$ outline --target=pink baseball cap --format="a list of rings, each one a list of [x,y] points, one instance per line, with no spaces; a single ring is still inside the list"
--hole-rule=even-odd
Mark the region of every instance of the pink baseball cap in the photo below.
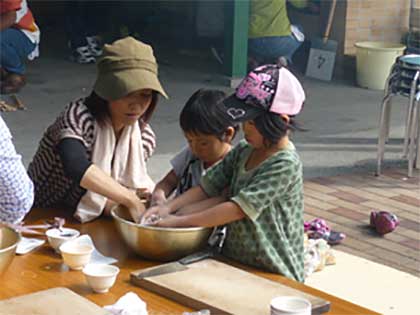
[[[287,69],[274,64],[269,64],[258,67],[249,73],[241,82],[234,93],[223,101],[227,114],[235,121],[244,121],[252,119],[259,115],[263,111],[272,112],[281,115],[286,115],[293,116],[297,114],[301,111],[305,98],[305,94],[302,86],[296,77]]]

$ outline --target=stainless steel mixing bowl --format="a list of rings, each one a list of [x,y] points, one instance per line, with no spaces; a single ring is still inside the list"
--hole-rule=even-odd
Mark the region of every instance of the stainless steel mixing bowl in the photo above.
[[[12,261],[15,255],[16,250],[18,243],[20,240],[20,234],[14,230],[8,227],[0,227],[0,275],[5,271]]]
[[[138,254],[148,259],[162,261],[168,261],[175,260],[195,252],[206,246],[209,237],[213,228],[198,227],[182,228],[167,228],[148,226],[143,226],[135,223],[131,220],[127,207],[119,206],[110,211],[119,232],[127,244]]]

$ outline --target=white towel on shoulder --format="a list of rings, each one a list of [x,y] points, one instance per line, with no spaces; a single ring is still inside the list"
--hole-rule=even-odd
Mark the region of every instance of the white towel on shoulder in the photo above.
[[[92,162],[102,170],[122,185],[130,189],[135,190],[139,188],[147,188],[152,192],[154,188],[154,183],[147,172],[140,128],[138,122],[132,125],[124,127],[121,135],[117,143],[113,128],[109,120],[103,126],[98,124],[98,128],[92,154]],[[90,221],[101,215],[107,202],[107,198],[103,196],[88,190],[79,202],[74,216],[82,223]]]

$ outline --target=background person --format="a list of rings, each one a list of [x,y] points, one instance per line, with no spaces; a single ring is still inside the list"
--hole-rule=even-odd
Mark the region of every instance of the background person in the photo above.
[[[40,40],[40,30],[36,24],[32,14],[28,7],[26,0],[0,0],[0,68],[1,90],[1,94],[8,94],[17,93],[24,86],[26,82],[24,74],[25,72],[25,59],[29,57],[30,61],[39,55],[38,47]]]
[[[300,27],[291,24],[287,12],[287,2],[297,8],[303,8],[307,6],[308,0],[251,0],[250,6],[249,29],[249,58],[251,70],[260,64],[271,63],[277,63],[277,59],[282,57],[286,58],[289,63],[292,63],[292,58],[295,52],[302,44],[304,40],[304,36]]]

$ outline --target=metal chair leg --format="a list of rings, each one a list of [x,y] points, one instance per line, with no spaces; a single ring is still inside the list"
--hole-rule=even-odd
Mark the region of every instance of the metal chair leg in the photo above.
[[[416,94],[415,101],[417,105],[416,105],[418,109],[417,112],[417,118],[415,121],[416,125],[415,128],[416,128],[415,132],[416,136],[415,145],[415,154],[414,163],[413,167],[419,169],[420,167],[420,103],[420,92],[419,90]]]
[[[420,169],[420,108],[418,111],[419,118],[418,116],[417,125],[417,139],[416,143],[417,149],[416,158],[414,168]]]
[[[417,83],[419,76],[419,71],[417,71],[412,81],[410,92],[409,101],[406,118],[405,132],[404,137],[403,154],[403,158],[407,157],[409,145],[410,135],[409,136],[411,122],[412,118],[412,113],[414,108],[416,89],[417,91]]]
[[[390,74],[387,78],[385,83],[384,96],[385,98],[389,95],[392,90],[393,79],[398,75],[399,75],[399,71],[394,70],[398,68],[395,63],[391,70]],[[389,139],[390,129],[391,106],[391,104],[388,105],[387,109],[386,118],[387,116],[385,127],[386,125],[385,138],[385,142],[388,142]],[[388,101],[391,102],[391,99]]]
[[[410,134],[409,136],[410,138],[408,156],[408,176],[411,177],[413,176],[413,170],[415,162],[416,146],[417,143],[416,138],[418,132],[419,116],[419,106],[420,102],[416,100],[415,100],[414,104],[414,108],[411,119],[410,130]]]
[[[388,143],[390,135],[390,131],[391,115],[392,103],[392,99],[390,98],[387,105],[386,109],[385,118],[385,143]]]
[[[391,96],[390,94],[385,96],[381,105],[381,112],[379,126],[378,144],[377,153],[377,170],[376,174],[378,177],[381,173],[381,166],[384,155],[385,148],[386,130],[387,113],[388,109],[387,108],[392,95]]]

